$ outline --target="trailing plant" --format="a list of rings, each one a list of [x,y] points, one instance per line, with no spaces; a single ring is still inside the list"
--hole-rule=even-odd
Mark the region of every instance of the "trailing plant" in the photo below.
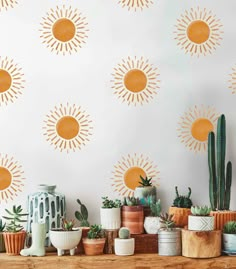
[[[95,225],[91,225],[90,228],[89,233],[88,231],[87,237],[90,239],[94,239],[103,238],[105,237],[105,233],[104,230],[103,230],[101,225],[93,224]]]
[[[5,228],[6,224],[5,222],[4,225],[2,219],[0,219],[0,232],[3,232]]]
[[[77,218],[80,222],[80,225],[83,227],[89,227],[90,225],[88,221],[88,211],[85,205],[81,203],[82,202],[78,199],[77,198],[77,203],[78,203],[80,207],[80,211],[76,211],[75,214],[76,220]]]
[[[178,191],[178,187],[176,185],[175,187],[176,197],[173,202],[173,206],[175,207],[184,208],[191,208],[192,204],[192,202],[190,198],[191,194],[191,189],[189,186],[188,189],[189,191],[187,196],[179,195]]]
[[[126,239],[130,238],[130,230],[128,228],[124,227],[123,227],[119,229],[119,233],[117,234],[119,234],[119,238],[122,239]]]
[[[150,204],[151,214],[151,216],[158,217],[160,216],[161,212],[161,203],[160,198],[157,202],[153,203]]]
[[[135,206],[140,205],[140,203],[139,198],[133,197],[124,197],[123,205],[130,206]]]
[[[152,178],[148,179],[147,175],[144,179],[140,174],[140,177],[141,181],[139,181],[140,186],[144,187],[151,186],[152,186],[152,181],[151,183]]]
[[[121,201],[118,199],[112,200],[108,199],[107,195],[106,197],[102,197],[103,201],[102,202],[102,208],[120,208],[121,206]]]
[[[13,205],[12,211],[5,209],[6,213],[7,211],[8,216],[3,216],[3,218],[10,221],[10,223],[6,224],[6,231],[11,233],[15,233],[19,232],[25,228],[19,223],[27,222],[27,220],[21,218],[29,215],[25,213],[22,213],[23,209],[22,210],[21,206],[15,207],[17,206]]]
[[[75,224],[75,220],[69,220],[69,221],[65,219],[62,219],[62,230],[65,231],[72,231]]]
[[[164,226],[165,231],[166,230],[170,230],[174,228],[175,226],[175,222],[173,220],[173,214],[163,213],[161,214],[160,215],[160,224],[161,222]]]
[[[197,216],[209,216],[209,215],[211,211],[211,207],[205,206],[193,206],[192,205],[191,210],[192,215]]]
[[[222,114],[218,119],[217,124],[216,147],[215,151],[215,135],[213,131],[208,134],[208,155],[209,177],[209,195],[210,199],[211,207],[213,211],[220,210],[229,210],[230,206],[231,187],[232,179],[232,163],[229,161],[226,168],[226,175],[225,172],[225,163],[226,141],[226,123],[225,116]]]
[[[224,226],[223,231],[223,233],[232,234],[236,234],[236,221],[231,221],[227,222]]]

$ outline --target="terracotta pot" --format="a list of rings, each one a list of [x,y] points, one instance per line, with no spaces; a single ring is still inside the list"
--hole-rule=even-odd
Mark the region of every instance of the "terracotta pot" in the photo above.
[[[26,237],[26,232],[24,231],[19,231],[21,232],[13,233],[5,232],[3,233],[6,250],[6,254],[9,255],[19,255],[21,250],[24,248],[24,245]]]
[[[103,254],[103,251],[105,244],[106,239],[105,238],[97,239],[93,239],[83,238],[83,242],[84,250],[86,255],[99,255]]]
[[[122,216],[122,227],[125,227],[129,228],[131,234],[142,234],[144,231],[144,213],[142,204],[137,206],[122,206],[121,212]]]
[[[0,232],[0,252],[5,252],[5,245],[3,236],[3,232]]]
[[[229,221],[236,221],[236,211],[211,211],[210,215],[215,217],[214,225],[214,229],[217,230],[223,230],[224,224]]]
[[[83,242],[81,239],[77,247],[77,253],[79,254],[83,254],[85,253],[84,249]],[[80,227],[81,230],[82,228],[82,239],[85,238],[87,238],[87,235],[90,229],[90,227]]]
[[[188,225],[188,217],[191,213],[191,209],[187,208],[170,207],[169,210],[169,214],[174,214],[173,219],[176,225],[176,227],[180,227],[182,228]]]

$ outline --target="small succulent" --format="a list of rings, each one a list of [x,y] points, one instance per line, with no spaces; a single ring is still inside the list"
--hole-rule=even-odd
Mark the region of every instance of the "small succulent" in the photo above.
[[[19,232],[25,228],[19,223],[27,222],[27,220],[23,219],[21,218],[29,215],[25,213],[22,213],[23,209],[19,206],[17,207],[14,205],[12,209],[12,211],[5,209],[6,213],[7,211],[8,216],[3,216],[3,218],[10,221],[10,223],[6,225],[6,231],[8,232],[15,233]]]
[[[236,234],[236,221],[231,221],[227,222],[224,226],[223,231],[223,233],[230,234]]]
[[[209,215],[211,211],[211,207],[205,206],[193,206],[192,205],[191,210],[192,215],[197,216],[209,216]]]
[[[5,228],[6,224],[5,222],[4,225],[2,219],[0,219],[0,232],[3,232]]]
[[[187,196],[179,195],[178,191],[178,187],[176,185],[175,190],[176,194],[176,198],[174,199],[173,204],[174,207],[185,208],[191,208],[192,204],[192,202],[190,198],[191,194],[191,189],[189,186],[188,189],[189,191]]]
[[[153,203],[150,204],[151,214],[151,216],[158,217],[160,216],[161,212],[161,203],[160,198],[157,202]]]
[[[75,224],[75,220],[70,220],[62,219],[62,230],[65,231],[72,231]]]
[[[80,221],[80,225],[83,227],[89,227],[90,225],[88,221],[88,211],[85,205],[81,203],[82,202],[78,199],[77,198],[77,202],[80,206],[80,211],[76,211],[75,214],[76,219],[77,219]]]
[[[152,186],[152,181],[151,183],[152,178],[148,179],[147,175],[144,179],[140,174],[140,177],[141,181],[139,181],[140,186],[144,187],[148,186]]]
[[[87,237],[90,239],[94,239],[103,238],[105,237],[105,233],[104,230],[103,230],[101,225],[93,224],[95,225],[91,225],[90,228],[89,233],[88,231]]]
[[[175,227],[175,223],[172,218],[173,218],[173,214],[163,213],[161,214],[160,215],[160,223],[162,223],[164,227],[164,229],[169,230],[173,229]]]
[[[119,238],[122,239],[126,239],[130,238],[130,230],[129,229],[125,227],[121,227],[119,230]]]
[[[139,198],[133,197],[124,197],[123,205],[130,206],[135,206],[140,205],[140,203]]]
[[[121,206],[121,201],[118,199],[112,200],[108,199],[107,195],[106,197],[102,197],[103,201],[102,202],[102,208],[120,208]]]

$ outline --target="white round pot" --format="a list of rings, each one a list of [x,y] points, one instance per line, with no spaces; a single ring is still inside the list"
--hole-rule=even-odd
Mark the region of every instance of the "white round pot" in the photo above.
[[[155,217],[149,216],[150,217],[145,217],[144,224],[144,228],[147,234],[157,234],[159,229],[164,225],[160,223],[160,219],[159,217]]]
[[[223,233],[223,250],[229,252],[229,253],[232,252],[236,252],[236,234],[229,234]]]
[[[182,250],[181,243],[181,230],[176,228],[177,229],[169,230],[170,231],[164,230],[159,230],[158,233],[158,254],[164,256],[177,256],[181,255]]]
[[[189,215],[188,218],[188,230],[199,231],[210,231],[214,230],[214,216],[195,216]]]
[[[82,230],[80,228],[79,230],[67,231],[50,230],[49,233],[50,239],[52,244],[57,248],[58,256],[62,256],[63,255],[65,250],[70,250],[70,255],[74,255],[75,251],[75,249],[79,243],[81,239],[82,234]]]
[[[100,208],[100,212],[101,224],[103,229],[111,229],[111,230],[115,229],[119,229],[121,226],[121,212],[120,208]]]
[[[115,254],[121,256],[133,255],[134,254],[135,244],[135,239],[133,238],[125,239],[115,238],[114,241],[114,246]]]

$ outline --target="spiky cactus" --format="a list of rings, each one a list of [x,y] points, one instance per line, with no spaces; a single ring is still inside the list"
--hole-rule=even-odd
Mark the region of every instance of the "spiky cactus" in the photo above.
[[[208,136],[208,155],[209,175],[210,173],[209,182],[209,194],[211,206],[213,211],[218,210],[229,210],[230,206],[230,198],[232,178],[232,165],[230,161],[227,163],[226,172],[225,176],[225,162],[226,140],[226,122],[225,117],[223,114],[218,118],[217,125],[216,150],[215,149],[215,136],[214,132],[210,132]]]
[[[192,202],[190,198],[191,194],[191,189],[189,186],[188,189],[189,191],[187,196],[179,195],[178,191],[178,187],[176,185],[175,187],[176,197],[173,202],[173,206],[175,207],[184,208],[191,208],[192,204]]]

